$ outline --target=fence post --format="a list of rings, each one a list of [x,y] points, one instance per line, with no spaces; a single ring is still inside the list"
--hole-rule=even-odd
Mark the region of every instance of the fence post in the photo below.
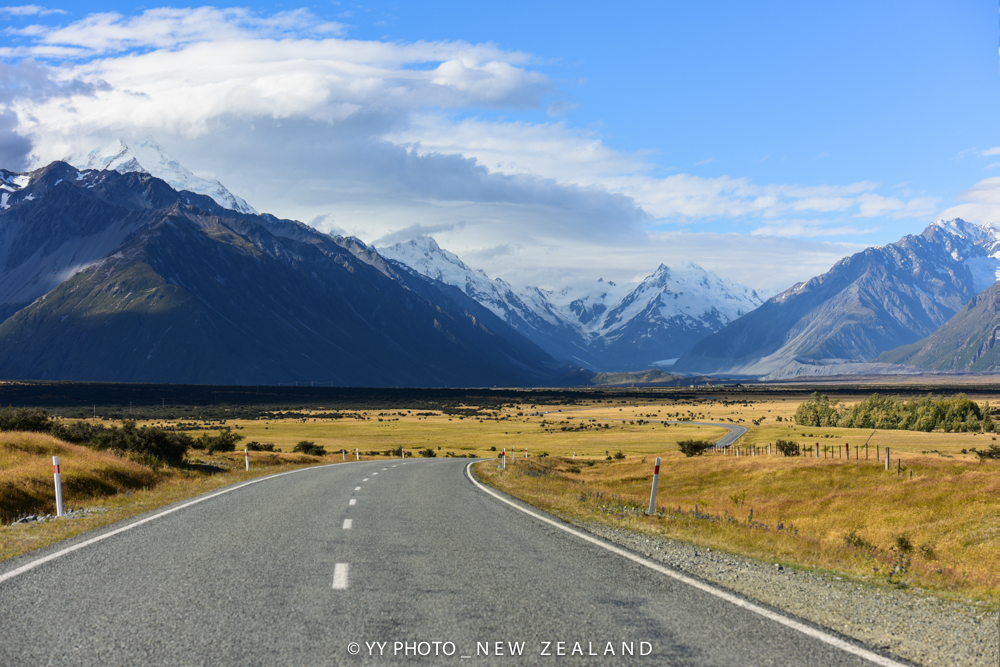
[[[61,478],[59,458],[58,456],[53,456],[54,479],[57,511],[57,517],[63,517],[63,502],[61,486]]]
[[[887,446],[885,449],[885,471],[889,471],[890,469],[890,448]]]
[[[655,500],[658,483],[658,478],[661,459],[657,456],[655,464],[649,509],[647,514],[653,515],[655,508]]]

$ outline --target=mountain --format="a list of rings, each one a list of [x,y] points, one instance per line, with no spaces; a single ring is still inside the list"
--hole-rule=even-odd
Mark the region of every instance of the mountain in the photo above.
[[[881,354],[876,361],[908,365],[936,371],[995,371],[1000,369],[1000,350],[997,346],[997,336],[1000,331],[1000,283],[995,283],[990,288],[974,297],[970,302],[939,329],[926,338]]]
[[[455,288],[481,304],[555,358],[572,360],[596,370],[621,371],[648,369],[656,363],[675,359],[701,339],[760,305],[763,300],[752,290],[721,279],[693,264],[676,270],[663,265],[638,284],[619,285],[600,279],[585,287],[550,291],[535,287],[517,289],[501,279],[490,279],[484,272],[470,268],[454,254],[440,248],[432,238],[420,237],[409,242],[378,249],[379,253],[428,278]]]
[[[426,279],[401,271],[358,240],[324,235],[298,222],[237,212],[220,206],[208,196],[174,190],[166,182],[143,171],[81,171],[59,162],[27,174],[3,173],[3,207],[0,211],[0,299],[13,314],[0,323],[0,378],[189,383],[272,383],[317,381],[349,386],[519,386],[558,383],[567,369],[471,300],[472,313]]]
[[[813,373],[821,366],[828,372],[849,372],[837,364],[870,360],[885,351],[914,342],[936,331],[974,296],[994,282],[1000,263],[996,233],[989,227],[981,227],[958,219],[933,223],[919,235],[910,235],[893,244],[870,248],[842,260],[826,273],[797,285],[765,302],[762,306],[701,341],[676,362],[674,371],[779,376]]]
[[[81,170],[114,170],[122,173],[143,172],[159,178],[178,191],[187,191],[208,196],[221,206],[241,213],[254,214],[258,212],[241,198],[234,195],[218,181],[197,177],[172,157],[153,139],[148,138],[143,140],[131,141],[120,140],[101,149],[94,149],[81,159],[66,160]]]

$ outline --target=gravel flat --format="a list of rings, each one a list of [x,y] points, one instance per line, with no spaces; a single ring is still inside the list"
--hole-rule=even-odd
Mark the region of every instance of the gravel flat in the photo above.
[[[950,667],[996,667],[998,663],[998,615],[975,605],[945,600],[927,593],[850,581],[845,577],[784,567],[696,546],[680,541],[648,536],[634,531],[591,523],[579,523],[588,531],[678,570],[717,584],[873,646],[879,647],[920,665]]]
[[[695,666],[765,665],[856,666],[873,664],[861,656],[725,600],[528,515],[478,488],[465,474],[466,460],[424,459],[404,462],[372,461],[312,468],[242,484],[135,519],[0,564],[0,665],[190,665],[519,664],[617,664],[629,649],[628,663]]]

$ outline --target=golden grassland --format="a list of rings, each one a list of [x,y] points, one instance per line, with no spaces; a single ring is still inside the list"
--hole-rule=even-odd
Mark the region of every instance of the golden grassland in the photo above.
[[[213,476],[193,469],[153,468],[37,435],[9,434],[3,437],[34,438],[38,451],[0,445],[0,482],[20,486],[41,497],[51,496],[51,452],[62,456],[64,480],[79,474],[74,490],[65,494],[67,506],[105,507],[110,511],[80,520],[0,527],[0,559],[101,525],[268,471],[342,460],[341,449],[373,459],[402,446],[410,457],[428,449],[435,455],[495,458],[504,447],[513,456],[505,474],[491,460],[477,465],[484,480],[513,495],[567,518],[622,524],[735,553],[805,567],[829,569],[879,581],[907,582],[946,594],[994,600],[1000,586],[1000,464],[980,461],[968,450],[990,446],[993,434],[913,432],[801,427],[790,421],[800,399],[671,400],[654,396],[648,399],[572,405],[523,404],[496,410],[469,406],[461,414],[411,410],[343,412],[341,419],[315,417],[194,423],[193,437],[231,427],[248,442],[272,443],[282,452],[251,452],[252,472],[242,472],[243,452],[210,455],[192,450],[191,463],[208,463],[227,470]],[[782,438],[829,448],[869,444],[869,460],[766,456],[736,457],[713,454],[687,459],[677,450],[677,442],[688,438],[715,440],[726,434],[724,428],[685,423],[666,426],[651,419],[737,423],[751,429],[738,443],[743,449]],[[645,517],[654,456],[663,457],[657,507],[666,508],[669,518]],[[303,439],[327,448],[325,457],[304,457],[290,452]],[[875,446],[892,448],[894,468],[889,474],[875,458]],[[897,457],[903,461],[905,476],[894,474]],[[146,422],[139,425],[177,426],[177,422]]]

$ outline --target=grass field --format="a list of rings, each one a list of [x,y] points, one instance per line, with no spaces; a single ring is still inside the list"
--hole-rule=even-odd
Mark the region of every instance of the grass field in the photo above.
[[[65,504],[107,507],[109,512],[96,518],[64,523],[88,527],[87,521],[106,522],[273,469],[342,461],[341,449],[372,459],[402,447],[408,455],[467,456],[493,459],[478,466],[484,480],[533,504],[563,516],[628,525],[736,553],[779,561],[788,565],[829,569],[896,585],[918,585],[946,594],[994,600],[1000,588],[1000,467],[995,461],[982,463],[968,450],[988,447],[994,435],[804,428],[790,422],[800,399],[687,398],[679,401],[653,395],[649,399],[607,400],[576,405],[512,404],[480,410],[475,404],[442,411],[409,409],[345,411],[335,419],[299,410],[297,418],[184,422],[193,436],[231,428],[248,442],[271,443],[281,452],[251,452],[252,473],[242,472],[243,452],[210,455],[192,450],[188,468],[153,468],[39,436],[31,457],[15,446],[0,451],[0,483],[24,486],[43,506],[51,487],[50,450],[60,447],[64,476],[80,475]],[[827,449],[827,458],[707,455],[688,459],[677,450],[679,439],[720,439],[726,432],[723,428],[686,423],[667,425],[652,421],[676,419],[740,424],[751,429],[737,444],[744,450],[783,438]],[[6,526],[0,530],[0,559],[60,538],[67,529],[53,522],[32,526]],[[665,517],[645,517],[653,460],[655,456],[664,458],[657,504]],[[325,457],[305,457],[290,452],[303,439],[327,448]],[[892,448],[894,468],[889,474],[875,458],[875,446]],[[130,485],[104,483],[113,470],[126,471]],[[507,473],[499,472],[495,459],[505,447],[511,456]],[[869,444],[869,460],[854,459],[854,447]],[[831,458],[846,443],[852,444],[852,459]],[[179,422],[150,421],[139,424],[178,427]],[[905,474],[896,476],[897,457]]]

